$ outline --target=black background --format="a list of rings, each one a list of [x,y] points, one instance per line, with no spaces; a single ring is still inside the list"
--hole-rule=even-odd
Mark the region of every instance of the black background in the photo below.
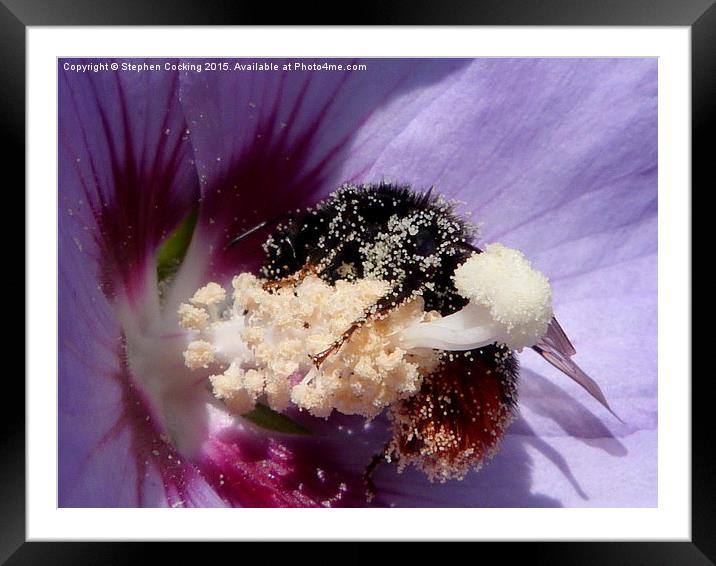
[[[25,32],[27,26],[106,25],[448,25],[690,26],[692,39],[692,156],[693,185],[713,188],[713,150],[708,149],[714,135],[714,102],[716,98],[716,7],[711,0],[581,0],[383,1],[379,3],[320,2],[272,5],[268,2],[171,0],[0,0],[0,137],[3,147],[0,156],[2,207],[2,250],[6,265],[4,296],[17,297],[25,293],[19,267],[25,261],[18,243],[19,208],[25,209],[24,197],[25,109]],[[7,364],[3,367],[0,412],[0,562],[10,565],[39,564],[95,565],[137,563],[153,560],[153,551],[159,551],[162,562],[209,564],[218,560],[276,562],[283,545],[241,547],[218,545],[138,543],[25,542],[25,446],[24,383],[18,371]],[[709,390],[712,376],[704,371],[692,383],[692,542],[473,543],[438,559],[447,562],[496,560],[531,564],[704,565],[716,562],[716,489],[711,411],[714,401]],[[344,562],[347,549],[327,546],[318,556],[306,548],[301,558],[329,563]],[[364,544],[351,551],[353,559],[367,565],[383,559],[386,549]],[[47,313],[48,324],[55,324],[55,313]],[[13,334],[19,334],[19,324],[11,324]],[[290,560],[302,559],[294,552]],[[407,561],[402,548],[400,561]]]

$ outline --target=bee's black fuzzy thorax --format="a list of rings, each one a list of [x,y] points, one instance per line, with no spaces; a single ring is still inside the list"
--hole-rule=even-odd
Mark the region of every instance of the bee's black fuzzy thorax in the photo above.
[[[376,308],[377,313],[384,312],[417,295],[423,295],[426,309],[448,314],[460,309],[466,302],[456,292],[451,278],[456,267],[477,250],[470,244],[476,230],[455,214],[452,205],[430,191],[414,192],[409,186],[381,183],[356,186],[345,185],[315,207],[294,213],[276,228],[265,244],[267,258],[261,274],[270,281],[288,277],[303,269],[310,269],[323,279],[332,283],[339,279],[372,277],[388,281],[393,289]]]

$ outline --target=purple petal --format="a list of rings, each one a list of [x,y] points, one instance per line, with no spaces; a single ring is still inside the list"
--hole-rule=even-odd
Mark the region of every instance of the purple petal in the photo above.
[[[303,440],[284,438],[272,439],[258,430],[236,430],[226,429],[223,434],[215,435],[208,441],[204,449],[204,459],[201,463],[202,474],[209,480],[218,495],[229,505],[257,507],[353,507],[365,505],[362,484],[359,477],[337,473],[334,462],[326,458],[325,454],[307,445]]]
[[[656,263],[656,62],[652,60],[490,60],[465,62],[434,80],[386,99],[372,109],[335,161],[337,170],[325,180],[365,182],[386,178],[409,182],[420,189],[434,184],[438,192],[467,201],[462,210],[474,213],[472,220],[483,223],[485,242],[500,240],[523,250],[553,281],[557,314],[577,348],[577,362],[595,378],[626,425],[618,424],[586,395],[536,356],[523,354],[522,418],[514,424],[494,462],[461,483],[433,486],[414,470],[401,475],[387,465],[375,474],[383,505],[583,506],[654,505],[656,500]],[[364,447],[345,452],[346,435],[336,433],[335,422],[319,428],[319,437],[328,453],[341,454],[347,467],[359,470],[368,463],[372,445],[378,451],[385,440],[385,424],[378,419],[367,432],[357,425],[343,428],[351,431],[350,445]],[[291,186],[280,182],[247,198],[253,206],[266,195],[255,217],[227,231],[227,238],[282,209],[268,209],[279,193],[283,207],[300,205],[299,195],[317,199],[325,190],[291,192]],[[203,160],[206,187],[214,186],[225,142],[219,135]],[[220,117],[241,107],[228,95],[212,108]],[[409,62],[371,61],[372,69]],[[220,86],[206,87],[196,97],[210,97]],[[237,116],[224,122],[234,131],[242,120]],[[319,111],[324,97],[314,93]],[[216,122],[205,131],[215,133]]]
[[[154,253],[159,242],[187,213],[198,197],[196,175],[190,160],[191,148],[185,133],[186,128],[177,96],[178,80],[176,73],[139,73],[130,71],[81,73],[63,70],[63,63],[79,64],[82,60],[66,60],[59,63],[60,218],[71,216],[74,222],[83,223],[84,236],[78,238],[88,252],[92,250],[101,269],[101,282],[107,295],[122,294],[130,298],[142,292],[146,270],[154,268]]]
[[[388,104],[356,135],[356,151],[344,162],[343,173],[360,181],[386,177],[424,187],[434,184],[439,192],[468,202],[462,209],[474,212],[473,221],[483,223],[484,242],[499,241],[522,249],[553,282],[557,315],[576,347],[578,364],[594,377],[625,424],[621,425],[560,374],[531,353],[522,354],[521,419],[513,425],[495,462],[462,484],[452,484],[431,493],[433,504],[524,505],[652,506],[656,504],[656,60],[493,60],[479,60],[437,85],[422,90],[406,104]],[[424,504],[427,486],[414,475],[401,479],[385,471],[385,484],[396,489],[395,504]]]
[[[341,74],[257,73],[182,76],[182,102],[188,117],[202,191],[199,226],[176,287],[184,292],[193,285],[256,265],[261,236],[228,252],[222,247],[231,237],[287,209],[312,202],[342,182],[392,178],[463,199],[484,227],[485,241],[499,239],[524,250],[553,281],[557,314],[577,349],[577,362],[596,378],[626,425],[615,424],[589,397],[536,356],[523,355],[521,418],[513,424],[495,461],[463,481],[434,486],[412,469],[399,476],[394,467],[382,466],[376,474],[380,505],[436,506],[653,506],[656,500],[656,68],[653,60],[542,60],[412,61],[370,60],[368,73]],[[135,276],[148,264],[146,248],[117,238],[116,217],[133,206],[116,206],[105,231],[61,226],[61,257],[73,257],[61,267],[61,289],[75,328],[61,311],[61,336],[79,356],[61,358],[60,374],[73,391],[89,396],[85,406],[94,420],[72,412],[79,406],[72,394],[65,397],[64,457],[59,474],[66,504],[128,504],[144,470],[144,504],[322,504],[359,504],[355,484],[340,486],[343,476],[354,480],[387,439],[385,421],[378,419],[365,428],[358,419],[342,417],[308,424],[317,432],[312,438],[280,442],[251,439],[230,427],[220,434],[197,427],[198,434],[207,433],[200,460],[185,468],[142,466],[134,458],[111,470],[109,456],[90,472],[77,469],[84,447],[113,443],[126,452],[131,441],[147,450],[163,432],[145,424],[153,405],[132,390],[133,380],[105,379],[103,386],[86,377],[96,372],[126,376],[118,352],[119,326],[101,294],[89,292],[98,279],[75,275],[98,264],[86,261],[85,252],[102,258],[104,240],[111,253],[101,263],[107,281],[139,297],[147,276]],[[126,399],[112,411],[94,393]],[[163,462],[178,456],[168,444],[158,451]],[[188,419],[202,404],[193,401],[180,415]],[[112,162],[110,148],[103,148],[94,160]],[[145,227],[143,242],[157,242],[151,227]],[[61,196],[64,185],[82,186],[81,181],[61,179]],[[111,249],[111,242],[124,243],[130,251]],[[90,246],[86,241],[92,233],[101,237]]]
[[[210,263],[210,278],[236,272],[243,267],[255,267],[262,254],[259,246],[267,232],[259,232],[228,251],[224,247],[231,239],[263,221],[274,219],[296,208],[312,204],[347,179],[340,172],[359,129],[374,117],[388,100],[399,100],[427,84],[436,83],[466,64],[459,60],[369,60],[367,71],[306,71],[195,73],[182,73],[182,98],[194,144],[203,197],[196,239],[189,253],[193,266],[205,259]],[[230,65],[246,63],[251,61],[231,60]],[[351,61],[331,60],[335,64],[345,64]],[[282,66],[285,61],[271,60]]]
[[[161,489],[160,476],[143,462],[150,454],[128,457],[139,438],[133,431],[135,401],[131,396],[131,385],[123,368],[123,334],[112,306],[118,296],[133,303],[143,298],[155,270],[154,251],[161,237],[185,215],[196,194],[196,180],[188,161],[188,147],[182,138],[183,120],[176,97],[176,76],[147,73],[74,73],[62,70],[64,61],[59,61],[59,333],[60,347],[59,370],[60,448],[59,489],[60,505],[104,506],[158,504],[157,494]]]
[[[64,74],[61,61],[60,108],[59,328],[60,346],[59,373],[59,506],[222,506],[226,505],[307,506],[354,504],[359,489],[324,468],[317,474],[320,458],[297,458],[288,445],[234,425],[213,408],[214,400],[202,385],[189,381],[174,360],[181,360],[175,325],[172,335],[165,335],[156,279],[156,250],[161,238],[185,216],[198,195],[185,122],[178,103],[178,82],[175,73]]]

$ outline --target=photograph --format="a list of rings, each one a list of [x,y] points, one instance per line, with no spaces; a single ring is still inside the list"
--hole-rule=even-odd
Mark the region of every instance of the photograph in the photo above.
[[[658,281],[659,57],[223,58],[59,58],[57,65],[57,507],[62,508],[252,507],[499,508],[658,508]]]

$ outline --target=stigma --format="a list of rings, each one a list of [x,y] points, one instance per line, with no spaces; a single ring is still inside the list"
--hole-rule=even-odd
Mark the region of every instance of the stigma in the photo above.
[[[451,351],[469,350],[496,343],[517,351],[534,345],[545,335],[553,315],[551,287],[546,277],[533,268],[522,252],[499,244],[492,244],[487,246],[484,252],[474,254],[455,270],[453,279],[456,291],[469,302],[460,310],[450,315],[431,321],[413,325],[403,333],[401,345],[406,348],[427,347]]]

